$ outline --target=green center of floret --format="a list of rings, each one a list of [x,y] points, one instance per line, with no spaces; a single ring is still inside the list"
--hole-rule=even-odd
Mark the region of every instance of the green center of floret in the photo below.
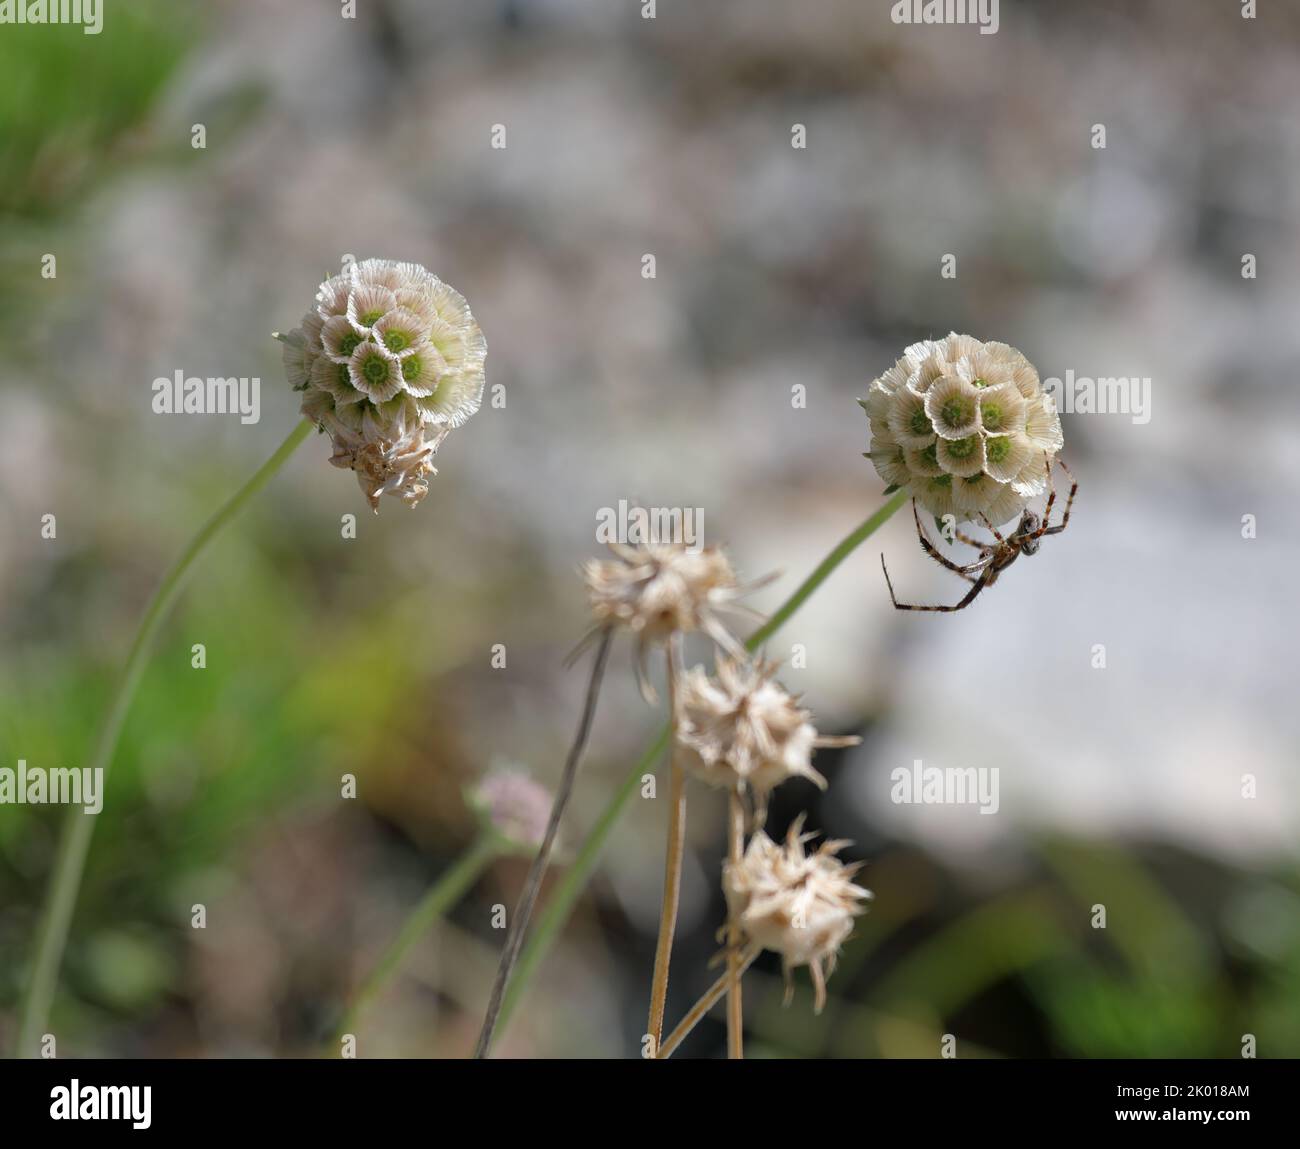
[[[988,381],[981,377],[977,377],[972,381],[972,385],[978,388],[981,388],[989,386]]]
[[[400,330],[390,330],[384,333],[383,340],[385,345],[390,351],[397,353],[409,347],[412,341],[408,333]]]
[[[937,444],[932,443],[921,452],[921,457],[932,466],[938,466],[937,449]]]
[[[988,439],[986,446],[986,457],[990,463],[1001,463],[1010,455],[1010,440],[1005,437],[997,437]]]
[[[339,385],[346,388],[352,389],[351,377],[347,365],[341,364],[337,366],[337,376]]]
[[[950,487],[952,482],[952,476],[949,474],[944,474],[937,477],[932,480],[933,484],[942,487]]]
[[[970,421],[972,413],[969,401],[959,397],[953,397],[946,401],[941,408],[941,417],[948,428],[961,426]]]
[[[363,342],[363,338],[355,332],[349,332],[340,340],[339,349],[341,355],[350,356],[355,349]]]
[[[982,416],[984,427],[991,430],[1001,428],[1003,417],[1002,408],[998,404],[986,402],[982,408]]]
[[[378,385],[388,381],[390,369],[389,363],[378,355],[372,355],[365,360],[362,372],[367,381],[372,385]]]
[[[947,442],[947,452],[950,458],[961,460],[971,457],[976,448],[976,437],[972,436]]]
[[[372,326],[382,318],[385,313],[382,309],[373,309],[362,314],[359,319],[360,323],[364,326],[368,327]]]
[[[923,435],[931,432],[932,428],[928,417],[923,407],[918,406],[911,415],[910,422],[910,428],[915,435]]]
[[[402,362],[402,372],[404,379],[409,380],[415,379],[420,375],[422,366],[419,355],[412,355]]]

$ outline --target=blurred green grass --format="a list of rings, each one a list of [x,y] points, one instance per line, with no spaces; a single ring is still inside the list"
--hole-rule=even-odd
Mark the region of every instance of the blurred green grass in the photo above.
[[[79,195],[109,174],[131,154],[133,134],[139,132],[195,35],[185,5],[143,0],[134,4],[108,5],[101,33],[88,37],[79,27],[18,25],[7,26],[0,47],[0,173],[0,214],[47,220],[68,209]]]

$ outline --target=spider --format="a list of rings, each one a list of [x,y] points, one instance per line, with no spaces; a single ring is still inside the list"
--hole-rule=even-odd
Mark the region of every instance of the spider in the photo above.
[[[1062,533],[1067,525],[1078,484],[1063,461],[1058,460],[1059,464],[1072,481],[1061,522],[1055,526],[1049,525],[1056,494],[1052,480],[1052,463],[1047,463],[1047,479],[1049,495],[1041,521],[1035,512],[1025,510],[1015,529],[1005,538],[987,517],[981,514],[984,523],[994,536],[995,542],[985,543],[957,531],[955,538],[979,551],[979,556],[974,562],[964,565],[954,563],[940,554],[924,532],[913,500],[914,518],[919,539],[925,552],[946,568],[955,572],[973,585],[963,599],[954,605],[918,605],[901,603],[896,599],[883,554],[880,558],[894,607],[899,610],[950,612],[960,610],[970,605],[983,589],[994,584],[1001,573],[1022,554],[1037,554],[1042,536]]]

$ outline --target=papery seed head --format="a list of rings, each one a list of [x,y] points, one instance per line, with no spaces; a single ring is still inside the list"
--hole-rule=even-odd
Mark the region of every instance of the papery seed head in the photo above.
[[[370,504],[377,509],[379,494],[393,494],[414,506],[427,490],[427,477],[435,473],[430,460],[439,443],[478,410],[483,392],[486,343],[464,298],[418,264],[368,258],[323,281],[316,294],[316,304],[297,330],[285,337],[284,364],[291,387],[304,391],[302,412],[335,438],[335,465],[353,468]]]
[[[939,341],[926,340],[909,346],[895,364],[873,382],[862,404],[870,420],[872,437],[869,455],[886,484],[903,488],[934,515],[954,514],[959,522],[988,519],[998,525],[1020,516],[1026,501],[1045,489],[1047,468],[1064,445],[1060,421],[1052,396],[1043,390],[1037,373],[1020,352],[1004,343],[982,343],[969,336],[954,333]]]

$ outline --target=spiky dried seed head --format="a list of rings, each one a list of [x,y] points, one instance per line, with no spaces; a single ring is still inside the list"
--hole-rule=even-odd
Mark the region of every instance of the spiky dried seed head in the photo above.
[[[846,865],[835,856],[848,842],[827,840],[811,855],[803,847],[813,835],[801,835],[802,815],[792,826],[784,843],[779,845],[761,830],[752,835],[741,861],[725,866],[723,884],[731,920],[737,923],[746,939],[781,955],[786,978],[788,1004],[792,992],[791,971],[800,966],[809,966],[815,989],[815,1011],[820,1012],[825,1003],[825,980],[833,971],[839,950],[852,931],[854,918],[863,910],[872,893],[851,881],[861,864]]]
[[[743,657],[744,649],[725,624],[723,614],[744,609],[736,601],[759,585],[741,586],[726,555],[717,547],[693,549],[679,543],[649,542],[633,546],[611,542],[612,559],[588,560],[583,569],[596,633],[609,626],[627,629],[636,639],[638,677],[647,698],[653,698],[645,673],[645,658],[652,647],[666,643],[674,635],[702,631],[724,650]]]
[[[684,675],[679,688],[676,742],[679,762],[688,772],[712,787],[750,789],[763,805],[769,792],[788,778],[805,777],[824,789],[827,782],[811,763],[816,748],[857,744],[859,738],[823,738],[812,724],[811,715],[774,677],[780,664],[774,662],[717,657],[717,678],[711,678],[701,666]]]

